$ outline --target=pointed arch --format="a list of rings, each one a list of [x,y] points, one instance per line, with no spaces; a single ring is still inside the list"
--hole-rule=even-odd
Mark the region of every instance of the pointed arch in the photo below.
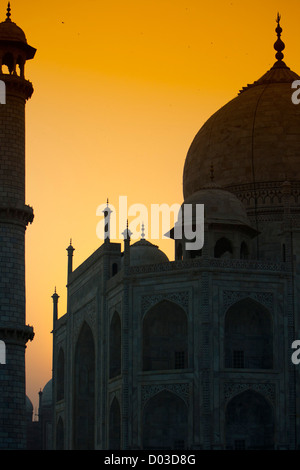
[[[246,449],[269,450],[274,448],[275,425],[274,414],[274,409],[270,402],[260,393],[252,390],[247,390],[231,398],[227,405],[225,413],[225,437],[227,449]]]
[[[154,449],[161,450],[186,449],[188,444],[187,440],[188,432],[188,409],[186,403],[180,397],[169,391],[165,390],[158,393],[149,399],[146,404],[143,413],[143,449],[149,450]]]
[[[2,60],[2,65],[7,67],[7,70],[8,74],[12,74],[14,72],[15,66],[15,59],[13,53],[9,52],[7,52],[3,55]],[[3,73],[6,73],[6,71],[3,71]]]
[[[94,449],[95,431],[94,429],[95,425],[95,347],[93,335],[91,329],[86,322],[84,322],[79,335],[76,346],[75,351],[74,378],[74,406],[73,415],[74,437],[74,448],[77,450],[85,450]]]
[[[143,320],[143,332],[142,336],[143,346],[143,370],[153,370],[182,369],[188,367],[188,325],[186,312],[178,305],[168,300],[163,300],[149,309]]]
[[[228,309],[225,316],[225,335],[224,339],[225,353],[225,367],[244,368],[267,369],[273,368],[273,323],[271,315],[267,308],[256,301],[248,297],[237,302]]]
[[[231,259],[233,252],[232,245],[231,241],[227,238],[225,237],[221,237],[223,238],[218,239],[215,245],[214,250],[214,257],[217,258],[230,257]]]
[[[24,57],[21,56],[23,55],[19,55],[16,62],[16,66],[17,64],[19,68],[19,76],[22,78],[24,78],[24,73],[25,61]]]

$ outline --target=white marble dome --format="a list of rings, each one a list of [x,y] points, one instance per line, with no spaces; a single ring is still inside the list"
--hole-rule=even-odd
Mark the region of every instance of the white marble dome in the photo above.
[[[157,245],[152,244],[146,239],[142,238],[142,239],[138,241],[130,246],[130,264],[133,266],[140,266],[144,265],[157,264],[167,262],[169,262],[169,260],[165,253],[160,250]]]
[[[42,407],[47,406],[52,406],[52,379],[50,379],[46,384],[43,389],[42,392]]]
[[[185,199],[184,204],[192,204],[193,208],[197,204],[204,204],[204,221],[207,223],[224,223],[234,225],[245,225],[249,226],[251,225],[244,206],[240,200],[232,193],[213,185],[210,187],[205,187],[201,189]],[[193,217],[195,213],[193,209]]]

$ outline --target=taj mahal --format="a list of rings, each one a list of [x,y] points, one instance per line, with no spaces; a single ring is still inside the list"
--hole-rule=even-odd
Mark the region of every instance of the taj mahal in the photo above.
[[[187,153],[183,175],[183,202],[188,205],[204,204],[204,244],[201,250],[187,251],[185,238],[174,240],[175,261],[170,261],[162,251],[143,237],[131,244],[129,229],[124,231],[124,244],[112,243],[109,238],[77,268],[73,270],[74,246],[68,246],[68,305],[66,314],[58,317],[58,293],[53,294],[53,440],[55,449],[294,449],[300,446],[299,409],[299,374],[291,359],[291,345],[299,332],[300,178],[300,109],[291,102],[291,83],[300,77],[284,63],[282,33],[278,15],[275,42],[276,60],[272,68],[253,83],[243,87],[235,98],[212,115],[196,135]]]
[[[67,248],[67,312],[59,312],[59,289],[53,293],[53,375],[43,392],[48,407],[45,448],[73,450],[93,449],[182,450],[300,449],[300,369],[291,360],[293,340],[300,339],[300,107],[292,102],[292,83],[300,78],[284,61],[282,31],[278,14],[276,28],[274,65],[254,82],[241,87],[236,96],[210,117],[195,136],[186,155],[183,174],[183,204],[204,204],[204,246],[198,250],[188,250],[186,237],[174,238],[174,261],[146,238],[144,232],[137,242],[130,239],[130,227],[124,227],[124,242],[115,244],[109,237],[77,268],[73,270],[74,248],[72,242]],[[0,193],[0,261],[9,282],[0,292],[0,337],[7,345],[7,367],[0,365],[0,388],[5,389],[9,372],[15,386],[0,399],[0,447],[16,447],[14,428],[8,432],[4,425],[10,419],[23,430],[26,411],[24,380],[24,346],[34,335],[33,329],[24,322],[24,239],[26,226],[33,221],[33,209],[24,202],[24,106],[34,90],[24,75],[25,62],[34,57],[35,49],[28,45],[25,35],[11,20],[9,9],[6,20],[0,24],[0,64],[7,66],[0,76],[7,86],[7,105],[0,108],[0,129],[8,143],[0,146]],[[7,253],[19,268],[18,285],[13,280]],[[11,411],[8,406],[12,396],[24,398],[18,411]],[[13,132],[3,123],[9,113]]]

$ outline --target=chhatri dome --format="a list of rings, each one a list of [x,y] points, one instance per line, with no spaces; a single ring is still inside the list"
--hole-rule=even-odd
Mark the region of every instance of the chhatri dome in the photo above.
[[[205,220],[207,224],[226,224],[238,226],[251,226],[245,207],[241,201],[232,193],[222,188],[215,183],[212,176],[211,178],[211,183],[204,186],[198,191],[197,191],[185,199],[184,204],[191,204],[193,208],[193,222],[195,222],[195,212],[194,207],[198,204],[204,204]]]
[[[51,406],[52,404],[52,379],[50,379],[46,384],[43,389],[42,394],[42,406]]]
[[[23,42],[27,44],[27,40],[25,34],[22,29],[13,22],[12,22],[10,18],[11,14],[10,2],[8,2],[7,12],[6,16],[6,20],[0,23],[0,40],[4,40],[17,41]]]
[[[168,262],[169,260],[167,256],[164,252],[160,250],[158,246],[153,244],[147,240],[146,241],[144,230],[144,225],[142,225],[141,239],[130,246],[130,262],[131,266],[140,266],[154,264],[158,264]]]
[[[0,51],[3,41],[5,41],[6,46],[9,41],[12,47],[17,46],[22,49],[23,49],[26,55],[26,59],[32,59],[35,54],[36,50],[32,47],[28,45],[26,37],[24,31],[15,23],[11,19],[11,13],[10,2],[8,2],[7,12],[6,16],[6,20],[0,23]]]
[[[218,172],[218,184],[223,187],[233,189],[234,186],[273,182],[283,182],[287,178],[291,181],[300,181],[300,105],[294,105],[291,98],[294,91],[291,87],[292,82],[300,77],[287,66],[283,60],[283,51],[285,46],[281,39],[280,15],[277,15],[277,40],[274,45],[277,60],[271,69],[255,82],[242,88],[237,97],[229,102],[210,117],[196,135],[188,151],[183,172],[183,191],[185,199],[201,189],[207,181],[206,176],[212,163]]]
[[[180,224],[184,222],[184,226],[192,226],[193,231],[198,223],[202,222],[196,219],[198,218],[196,207],[200,204],[204,206],[204,224],[203,228],[210,230],[216,228],[216,234],[218,234],[218,230],[222,230],[222,235],[229,230],[231,233],[241,231],[245,234],[247,233],[250,239],[260,234],[249,220],[245,206],[237,196],[231,192],[219,186],[214,180],[214,169],[212,164],[211,169],[210,183],[204,185],[197,191],[187,197],[181,207],[181,218],[176,222]],[[187,212],[187,219],[185,213],[187,206],[192,208],[191,216],[193,218],[189,219],[191,213]],[[172,238],[176,238],[173,228],[169,234]],[[215,237],[211,234],[212,239]],[[191,257],[194,257],[192,252]],[[178,247],[178,242],[176,246]]]

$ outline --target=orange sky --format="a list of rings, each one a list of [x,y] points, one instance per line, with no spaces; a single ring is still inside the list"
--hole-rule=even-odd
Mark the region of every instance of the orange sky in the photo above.
[[[96,236],[96,208],[108,198],[117,208],[119,195],[127,195],[129,205],[135,203],[182,203],[182,173],[186,153],[197,131],[211,114],[237,94],[241,87],[257,79],[272,66],[275,60],[274,42],[277,10],[282,14],[283,39],[286,45],[285,61],[295,72],[300,71],[299,36],[299,2],[295,0],[234,1],[218,0],[203,3],[198,0],[111,0],[106,2],[98,0],[71,0],[44,2],[33,0],[11,0],[12,19],[25,31],[29,44],[38,49],[35,59],[27,64],[25,76],[33,82],[35,93],[27,105],[26,203],[34,207],[35,219],[26,234],[26,261],[27,323],[33,325],[36,334],[33,342],[28,344],[26,353],[27,393],[36,408],[38,404],[38,392],[51,377],[52,359],[52,294],[56,285],[60,296],[59,315],[65,314],[66,298],[67,247],[71,236],[75,247],[74,262],[75,268],[102,243]],[[155,240],[158,245],[173,259],[173,241]],[[0,2],[0,18],[5,19],[6,2]]]

